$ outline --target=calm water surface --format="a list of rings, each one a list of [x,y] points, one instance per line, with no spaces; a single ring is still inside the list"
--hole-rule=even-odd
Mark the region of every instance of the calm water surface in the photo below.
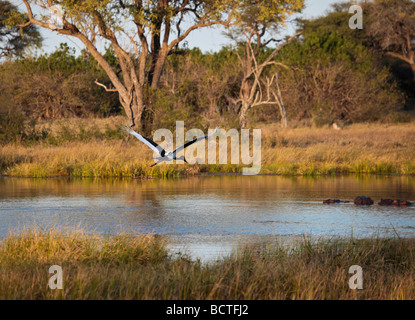
[[[344,236],[364,237],[375,236],[388,237],[392,236],[415,237],[415,208],[402,208],[374,206],[358,207],[353,204],[323,205],[321,200],[330,198],[352,200],[359,195],[370,196],[376,203],[382,198],[397,198],[415,202],[415,177],[379,177],[373,176],[357,177],[353,176],[324,178],[261,176],[211,176],[165,180],[94,180],[53,178],[49,179],[0,178],[0,237],[6,236],[10,231],[26,227],[41,226],[45,228],[59,226],[70,227],[80,225],[96,232],[109,233],[126,232],[140,234],[152,233],[166,236],[173,250],[186,250],[193,258],[209,259],[230,253],[239,243],[268,241],[274,237],[286,242],[306,235],[318,238]]]

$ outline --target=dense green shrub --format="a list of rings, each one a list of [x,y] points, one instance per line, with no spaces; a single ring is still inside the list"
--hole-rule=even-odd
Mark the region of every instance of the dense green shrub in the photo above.
[[[294,42],[285,48],[280,57],[285,63],[293,68],[291,72],[284,73],[283,78],[287,108],[289,118],[313,118],[317,125],[329,124],[337,121],[348,122],[357,122],[374,121],[384,118],[392,112],[400,109],[404,104],[404,96],[397,88],[389,69],[376,63],[375,56],[363,45],[350,40],[337,32],[327,33],[317,28],[317,30],[305,33],[302,39]]]

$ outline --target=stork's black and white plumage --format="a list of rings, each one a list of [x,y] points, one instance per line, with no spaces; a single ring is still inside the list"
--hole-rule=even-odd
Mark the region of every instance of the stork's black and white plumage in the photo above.
[[[214,134],[218,129],[220,127],[216,127],[214,131],[207,135],[196,138],[188,142],[177,148],[173,151],[167,151],[159,145],[150,139],[143,136],[139,134],[126,125],[123,129],[135,137],[161,156],[156,159],[159,161],[150,166],[152,167],[159,164],[164,161],[179,160],[183,160],[188,163],[184,156],[177,158],[177,153],[183,150],[187,147],[201,140],[203,140]]]

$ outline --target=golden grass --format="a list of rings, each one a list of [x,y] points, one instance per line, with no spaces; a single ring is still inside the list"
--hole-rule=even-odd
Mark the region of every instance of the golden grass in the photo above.
[[[288,247],[273,242],[261,247],[254,246],[241,248],[239,252],[215,262],[205,264],[198,261],[191,261],[185,255],[176,257],[169,256],[163,240],[153,236],[133,236],[125,234],[105,237],[80,231],[41,231],[31,229],[19,234],[12,234],[0,242],[0,299],[204,299],[248,300],[289,299],[415,299],[415,239],[401,239],[329,240],[313,241],[307,239]],[[63,289],[52,290],[48,286],[49,277],[48,270],[51,265],[61,265],[63,273]],[[348,271],[351,265],[360,265],[363,270],[363,290],[350,290],[349,285],[350,275]]]
[[[82,142],[76,142],[58,146],[34,146],[26,147],[10,145],[0,147],[1,157],[5,164],[3,174],[14,176],[37,177],[62,176],[87,177],[129,177],[160,176],[165,177],[178,175],[192,168],[182,166],[174,165],[150,167],[153,162],[151,158],[152,153],[144,146],[140,145],[131,146],[125,143],[118,141],[95,141],[86,143]]]
[[[263,150],[262,155],[263,168],[262,173],[293,174],[307,175],[345,173],[382,173],[415,174],[415,123],[391,125],[373,124],[355,124],[338,131],[331,128],[310,128],[278,129],[274,126],[262,129]]]
[[[314,128],[306,127],[282,129],[278,125],[263,126],[262,131],[262,174],[301,175],[327,175],[353,173],[400,174],[415,175],[415,122],[405,124],[357,124],[346,127],[339,131],[329,128]],[[128,141],[118,139],[104,140],[97,139],[68,141],[57,144],[40,143],[29,146],[14,144],[0,146],[0,174],[14,176],[44,177],[49,176],[108,177],[120,176],[124,177],[171,176],[194,174],[201,172],[241,172],[242,165],[163,165],[150,168],[152,161],[152,151],[133,138]],[[114,128],[123,122],[121,117],[109,120],[82,120],[82,126],[91,131],[96,121],[96,130],[104,130],[109,127]],[[49,124],[53,136],[59,136],[60,125]],[[71,119],[66,127],[75,130],[81,122]],[[230,164],[230,151],[228,154]]]

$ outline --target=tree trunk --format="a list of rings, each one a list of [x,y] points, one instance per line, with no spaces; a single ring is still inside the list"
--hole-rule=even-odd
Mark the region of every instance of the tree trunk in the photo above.
[[[282,96],[281,90],[279,84],[279,77],[278,73],[276,73],[275,78],[276,86],[276,90],[272,92],[273,95],[277,104],[278,104],[280,110],[281,120],[281,124],[283,128],[289,127],[288,126],[286,112]],[[268,81],[269,85],[270,86],[272,82],[272,79],[269,83]]]
[[[286,112],[285,108],[283,104],[279,104],[280,111],[281,115],[281,124],[283,128],[284,128],[288,127],[287,116],[286,117]]]
[[[168,51],[164,46],[161,50],[160,48],[157,58],[153,63],[152,70],[150,71],[151,77],[151,89],[155,91],[158,87],[162,72],[168,53]]]
[[[288,126],[288,125],[285,107],[283,101],[281,91],[279,85],[279,81],[278,76],[277,74],[276,82],[277,88],[277,92],[273,94],[278,105],[280,110],[281,120],[281,124],[283,128],[289,127]]]
[[[141,126],[143,134],[147,136],[151,136],[153,126],[154,116],[154,112],[149,108],[144,107],[144,109],[141,116]]]
[[[127,93],[123,94],[119,93],[120,101],[128,118],[129,124],[130,126],[142,129],[142,117],[144,109],[145,109],[143,96],[143,92],[142,88],[136,88],[132,87]]]
[[[252,90],[249,83],[249,77],[251,73],[252,65],[252,59],[250,58],[245,61],[244,70],[244,77],[241,84],[240,92],[240,96],[242,101],[242,105],[240,111],[239,117],[239,121],[242,129],[243,128],[247,125],[246,121],[247,113],[249,109],[251,100],[250,98],[251,90]],[[250,54],[250,53],[247,47],[246,55]]]
[[[249,103],[247,101],[243,101],[242,104],[239,117],[239,120],[241,128],[242,128],[246,127],[247,121],[246,122],[247,113],[249,109]]]

